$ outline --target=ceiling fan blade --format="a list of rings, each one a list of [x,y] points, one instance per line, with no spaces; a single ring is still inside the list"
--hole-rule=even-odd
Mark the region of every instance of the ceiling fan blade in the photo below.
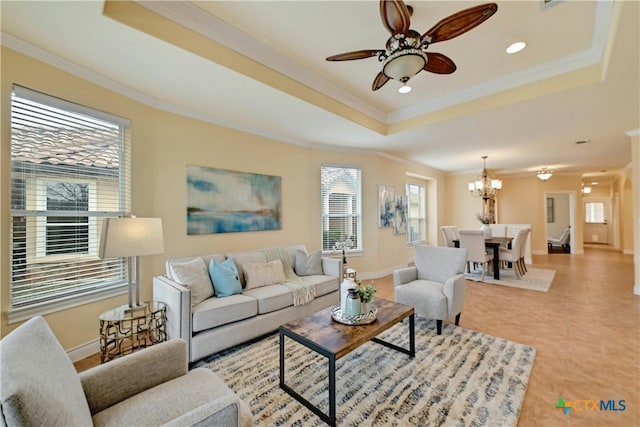
[[[496,3],[488,3],[460,11],[440,21],[422,36],[431,38],[430,44],[451,39],[460,35],[474,28],[492,16],[497,11],[498,7]]]
[[[362,59],[377,56],[381,53],[386,52],[383,50],[359,50],[357,51],[348,52],[331,56],[326,58],[327,61],[344,61]]]
[[[380,0],[380,16],[385,27],[391,34],[406,33],[410,28],[410,13],[407,7],[402,0]]]
[[[457,68],[455,64],[451,59],[446,56],[444,54],[428,52],[426,53],[428,60],[423,69],[430,72],[438,74],[450,74],[454,72]]]
[[[384,74],[385,73],[379,72],[372,84],[372,90],[375,91],[379,89],[391,79]]]

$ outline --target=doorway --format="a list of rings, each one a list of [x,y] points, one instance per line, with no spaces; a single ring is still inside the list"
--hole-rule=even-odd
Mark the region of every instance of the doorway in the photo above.
[[[546,236],[559,238],[567,227],[571,228],[569,243],[569,251],[559,246],[553,246],[553,251],[554,252],[575,253],[575,236],[573,230],[575,230],[574,224],[575,222],[575,192],[569,191],[565,192],[560,191],[556,192],[544,193],[545,201],[545,216]]]

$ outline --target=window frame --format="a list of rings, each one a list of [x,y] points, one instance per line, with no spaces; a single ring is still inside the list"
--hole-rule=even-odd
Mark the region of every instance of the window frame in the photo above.
[[[9,226],[9,284],[8,323],[14,323],[39,315],[51,313],[126,293],[128,280],[125,258],[117,258],[102,260],[98,257],[99,233],[103,218],[124,216],[131,211],[131,125],[129,120],[14,84],[10,99],[11,158],[10,185],[11,192]],[[47,254],[47,217],[87,216],[87,252],[77,253]],[[48,183],[67,183],[88,185],[88,210],[48,209],[47,200]],[[53,161],[41,153],[56,153],[58,149],[70,147],[78,157],[57,158],[55,154],[47,154]],[[52,149],[47,152],[29,151],[28,146],[46,141]],[[68,233],[69,242],[78,240],[78,233]]]
[[[362,237],[362,171],[359,166],[336,164],[322,164],[320,174],[320,239],[323,254],[332,254],[342,250],[334,245],[333,249],[325,247],[325,233],[330,234],[331,232],[330,223],[332,218],[343,218],[348,221],[356,219],[355,229],[356,237],[355,241],[348,236],[344,236],[345,242],[347,239],[352,243],[344,248],[346,253],[350,255],[363,254]],[[353,173],[357,176],[354,185],[354,199],[353,204],[356,212],[344,213],[339,212],[335,213],[330,212],[332,204],[329,200],[332,194],[348,194],[350,193],[327,192],[325,190],[324,174],[329,168],[342,170],[348,173]],[[328,226],[325,230],[325,222]]]
[[[427,231],[426,198],[426,185],[413,182],[409,182],[405,185],[407,197],[407,231],[406,235],[408,247],[426,243],[427,239]],[[412,206],[410,194],[410,187],[417,187],[419,191],[420,204],[419,209],[420,213],[417,217],[411,216]],[[411,224],[413,219],[416,219],[422,222],[422,232],[419,240],[411,240]]]

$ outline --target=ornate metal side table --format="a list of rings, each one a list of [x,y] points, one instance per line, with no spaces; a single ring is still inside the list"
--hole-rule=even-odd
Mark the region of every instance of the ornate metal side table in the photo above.
[[[99,316],[100,324],[100,335],[101,363],[105,362],[161,342],[166,341],[166,306],[163,302],[143,302],[140,306],[132,308],[126,305],[104,312]]]

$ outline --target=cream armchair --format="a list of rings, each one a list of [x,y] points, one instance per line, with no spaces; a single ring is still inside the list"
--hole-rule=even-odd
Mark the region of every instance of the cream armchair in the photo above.
[[[569,225],[562,233],[559,237],[548,237],[548,247],[549,253],[553,248],[553,246],[560,246],[564,252],[565,250],[570,253],[570,246],[571,228]]]
[[[110,426],[209,425],[235,427],[253,425],[252,416],[248,407],[210,370],[203,368],[187,371],[187,350],[185,342],[178,339],[162,343],[85,371],[78,375],[71,361],[42,317],[35,317],[8,334],[0,343],[0,426]]]
[[[407,267],[394,271],[393,276],[396,302],[414,307],[417,315],[436,320],[437,334],[440,335],[442,331],[442,321],[455,317],[455,325],[459,324],[462,309],[464,305],[465,283],[464,273],[467,259],[467,250],[459,248],[435,247],[420,245],[414,248],[414,254],[415,266]]]

